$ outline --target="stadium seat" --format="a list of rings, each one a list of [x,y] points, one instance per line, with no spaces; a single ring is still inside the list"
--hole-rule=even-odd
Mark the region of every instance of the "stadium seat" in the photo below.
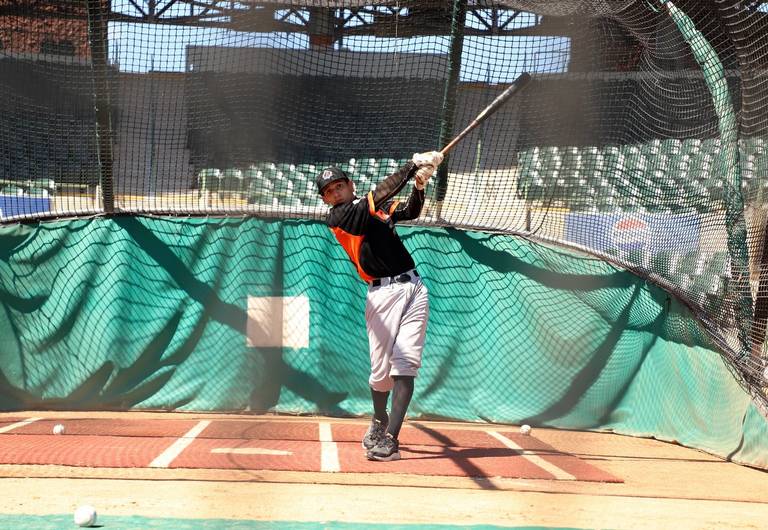
[[[379,162],[382,167],[388,168],[388,172],[391,173],[397,170],[402,165],[396,159],[392,158],[382,158]]]
[[[311,178],[315,177],[319,171],[318,167],[314,164],[299,164],[296,166],[296,170],[307,175]]]
[[[704,274],[709,276],[722,275],[728,275],[727,265],[729,257],[727,252],[723,251],[719,251],[713,253],[706,261],[705,271]]]
[[[562,158],[558,146],[545,146],[541,154],[541,169],[542,175],[544,175],[560,169],[562,165]]]
[[[562,177],[569,178],[578,178],[582,164],[582,157],[578,147],[570,146],[564,149],[562,157],[562,163],[559,172]]]
[[[44,188],[31,187],[26,191],[26,195],[30,197],[44,198],[48,198],[50,195],[49,190]]]
[[[204,168],[199,171],[197,177],[199,191],[217,191],[219,188],[219,182],[221,175],[220,171],[215,168]]]
[[[534,148],[518,152],[517,169],[519,175],[523,177],[533,171],[537,171],[541,168],[540,149],[537,147]]]
[[[9,185],[11,186],[5,186],[0,189],[0,195],[11,196],[24,196],[24,189],[19,186]]]
[[[698,155],[701,151],[701,140],[694,138],[690,138],[683,140],[683,146],[682,153],[687,154],[693,157]]]
[[[722,179],[717,177],[709,177],[703,184],[707,191],[710,200],[719,201],[724,200],[724,183]]]
[[[291,194],[280,197],[278,197],[279,205],[286,207],[295,208],[301,206],[301,202],[298,197]]]
[[[699,268],[700,254],[698,250],[694,250],[686,252],[682,255],[678,263],[677,269],[673,272],[680,274],[686,274],[691,275],[699,273],[701,272],[696,270]]]
[[[630,248],[627,254],[627,260],[632,263],[640,266],[647,269],[648,267],[647,253],[640,247]]]
[[[670,278],[671,274],[674,269],[675,263],[675,254],[671,251],[666,250],[658,252],[651,257],[651,270],[664,277]]]
[[[682,154],[682,141],[676,138],[674,139],[666,139],[661,141],[660,153],[668,155],[672,157],[676,157]]]
[[[243,184],[244,180],[242,171],[239,169],[231,168],[223,171],[220,178],[219,191],[220,196],[224,194],[230,195],[237,194],[242,194],[244,190],[244,186]]]

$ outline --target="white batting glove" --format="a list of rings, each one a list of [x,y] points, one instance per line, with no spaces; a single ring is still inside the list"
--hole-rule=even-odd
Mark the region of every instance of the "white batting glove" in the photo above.
[[[430,152],[418,153],[413,154],[412,162],[418,167],[429,166],[438,167],[443,160],[443,154],[438,151],[431,151]]]
[[[435,167],[431,166],[423,166],[416,171],[415,178],[415,187],[420,190],[424,189],[428,183],[429,180],[435,171]]]

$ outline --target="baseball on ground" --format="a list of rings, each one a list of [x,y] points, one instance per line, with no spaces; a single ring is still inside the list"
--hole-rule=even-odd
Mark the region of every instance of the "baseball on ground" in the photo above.
[[[96,522],[97,516],[96,510],[92,506],[88,505],[83,505],[78,507],[74,513],[74,521],[78,526],[83,527],[89,527],[93,526]]]

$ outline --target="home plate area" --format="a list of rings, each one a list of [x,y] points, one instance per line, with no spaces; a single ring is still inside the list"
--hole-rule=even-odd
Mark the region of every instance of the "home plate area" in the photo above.
[[[0,421],[0,464],[57,465],[89,467],[131,467],[221,469],[352,473],[396,473],[441,476],[481,477],[609,482],[623,481],[573,455],[561,452],[531,435],[524,435],[506,426],[486,426],[475,429],[455,429],[419,423],[407,424],[400,433],[401,461],[373,462],[366,459],[360,442],[368,425],[327,419],[316,421],[153,419],[107,419],[75,418],[60,420],[19,417]],[[65,425],[65,434],[53,435],[53,426],[58,423]]]

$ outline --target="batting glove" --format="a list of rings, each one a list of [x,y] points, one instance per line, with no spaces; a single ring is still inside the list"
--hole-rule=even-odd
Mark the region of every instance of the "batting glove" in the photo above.
[[[438,151],[429,151],[431,152],[417,153],[413,154],[412,162],[418,167],[431,166],[435,168],[440,165],[443,160],[443,154]]]
[[[429,180],[435,171],[435,167],[431,166],[423,166],[416,171],[415,178],[415,187],[420,190],[423,190],[426,186]]]

